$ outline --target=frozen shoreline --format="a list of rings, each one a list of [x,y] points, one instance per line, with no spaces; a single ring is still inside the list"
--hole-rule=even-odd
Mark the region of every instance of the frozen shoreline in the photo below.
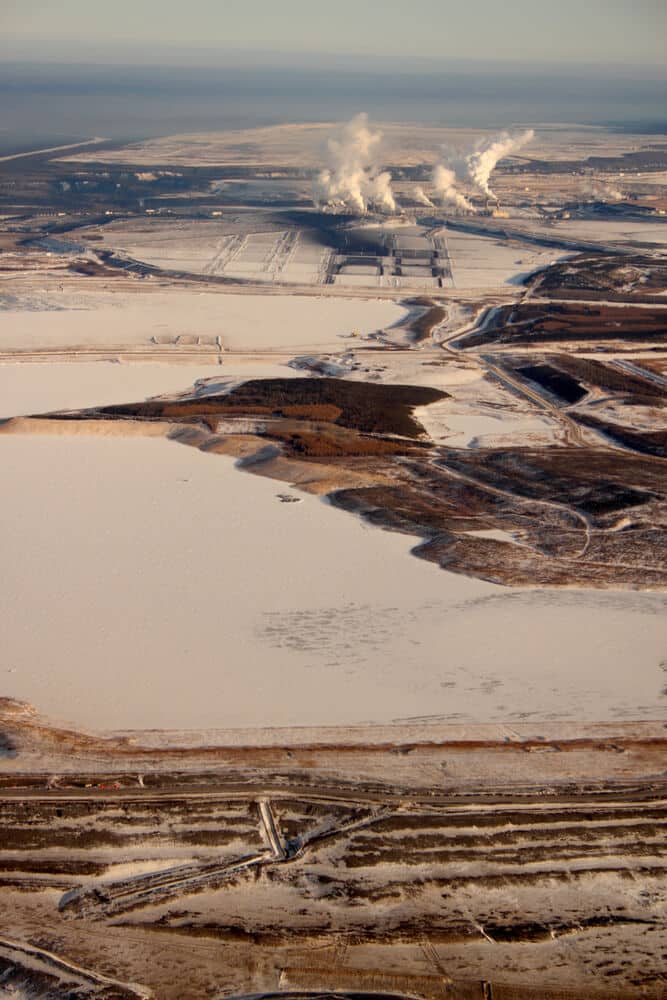
[[[138,401],[157,395],[187,391],[199,380],[221,381],[225,379],[263,377],[297,377],[298,373],[294,372],[285,365],[264,363],[235,365],[227,362],[223,366],[142,362],[136,364],[97,361],[93,362],[12,363],[0,364],[0,420],[17,416],[45,413],[60,410],[77,409]]]
[[[1,695],[31,702],[45,715],[95,729],[208,729],[381,724],[427,718],[438,722],[595,721],[654,719],[661,685],[662,621],[666,599],[657,594],[530,591],[511,590],[445,572],[408,554],[416,539],[382,531],[306,495],[302,504],[280,503],[284,485],[238,471],[228,457],[212,456],[159,438],[4,436],[0,441],[5,480],[1,540],[6,562]]]

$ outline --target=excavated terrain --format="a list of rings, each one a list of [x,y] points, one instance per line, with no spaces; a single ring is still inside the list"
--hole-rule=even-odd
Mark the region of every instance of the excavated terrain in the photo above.
[[[150,734],[103,739],[54,728],[17,703],[5,703],[2,718],[7,766],[0,787],[0,966],[10,983],[30,983],[44,995],[50,979],[77,988],[76,996],[172,998],[298,992],[465,998],[656,998],[663,994],[666,969],[659,944],[665,933],[665,728],[651,723],[610,726],[521,728],[420,726],[321,733],[276,730],[254,749],[214,733],[200,748],[161,744]]]
[[[249,731],[90,733],[57,726],[24,703],[0,698],[0,997],[100,1000],[279,997],[285,1000],[660,1000],[667,991],[666,729],[663,722],[432,725],[423,717],[404,725]],[[454,572],[509,586],[663,590],[667,584],[666,390],[667,268],[657,249],[601,237],[598,248],[560,232],[481,220],[476,253],[494,260],[493,240],[510,252],[515,277],[528,249],[549,245],[575,253],[501,285],[493,272],[471,288],[451,286],[464,252],[449,257],[448,240],[469,223],[437,217],[434,207],[432,250],[427,251],[428,298],[386,285],[371,294],[403,301],[412,312],[402,326],[346,339],[321,355],[266,354],[310,376],[224,381],[224,364],[259,359],[198,330],[128,344],[119,318],[118,339],[99,345],[7,345],[6,363],[207,359],[223,377],[219,392],[189,390],[177,396],[0,420],[0,434],[157,434],[209,453],[235,456],[241,469],[328,496],[333,504],[384,528],[423,539],[414,553]],[[162,212],[163,197],[182,196],[183,232],[196,232],[202,209],[218,217],[239,194],[211,191],[213,181],[303,179],[303,169],[277,160],[220,164],[215,149],[197,164],[149,176],[106,160],[102,145],[100,163],[62,163],[43,153],[0,167],[0,202],[9,214],[29,213],[0,226],[0,276],[39,306],[42,286],[138,298],[162,281],[183,290],[258,291],[254,278],[223,275],[225,253],[234,254],[256,227],[286,234],[275,250],[283,264],[299,242],[325,250],[318,294],[368,297],[368,287],[335,287],[335,250],[365,264],[387,252],[377,227],[351,227],[351,218],[309,211],[303,193],[288,194],[229,231],[202,273],[138,261],[117,244],[121,230],[154,225],[143,211]],[[569,173],[599,168],[663,170],[665,150],[624,151],[582,160],[528,160],[498,174],[506,191],[515,171],[522,190],[528,173],[577,194]],[[427,177],[418,146],[404,177]],[[532,623],[512,618],[518,632]]]

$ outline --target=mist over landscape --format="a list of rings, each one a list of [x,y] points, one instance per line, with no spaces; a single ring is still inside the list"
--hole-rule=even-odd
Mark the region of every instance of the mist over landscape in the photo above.
[[[43,62],[7,62],[0,67],[0,95],[3,111],[0,127],[0,150],[9,153],[38,143],[73,140],[94,135],[119,140],[158,136],[172,132],[251,127],[286,122],[340,121],[364,110],[377,121],[400,121],[438,125],[463,125],[490,128],[548,122],[608,125],[653,131],[666,127],[667,77],[659,68],[631,69],[552,66],[542,71],[529,66],[487,68],[477,63],[437,72],[429,62],[425,70],[378,67],[363,68],[358,59],[341,69],[316,69],[295,58],[295,67],[246,65],[237,53],[226,67],[223,53],[218,67],[80,65]]]

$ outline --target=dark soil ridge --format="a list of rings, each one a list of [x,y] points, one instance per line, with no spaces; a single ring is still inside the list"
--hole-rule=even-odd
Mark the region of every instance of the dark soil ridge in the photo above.
[[[252,415],[280,417],[307,417],[365,433],[383,435],[394,435],[416,440],[424,436],[424,430],[412,414],[413,409],[446,398],[448,394],[435,388],[405,385],[385,385],[332,378],[272,378],[249,380],[227,394],[177,400],[158,400],[82,410],[74,414],[57,414],[59,418],[78,419],[96,417],[103,419],[118,418],[183,421],[202,418]]]
[[[621,341],[625,343],[648,343],[661,346],[667,343],[667,310],[664,305],[653,309],[643,306],[622,304],[610,306],[602,303],[586,305],[578,303],[528,301],[521,303],[499,307],[481,328],[465,334],[456,342],[456,346],[463,349],[493,344],[544,345],[571,342],[577,345],[588,342]]]

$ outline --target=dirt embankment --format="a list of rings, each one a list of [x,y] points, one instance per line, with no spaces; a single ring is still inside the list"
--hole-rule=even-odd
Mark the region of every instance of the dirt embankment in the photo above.
[[[446,398],[446,394],[432,388],[377,385],[329,378],[321,379],[271,379],[246,382],[225,395],[144,402],[42,417],[38,425],[75,429],[80,421],[88,428],[156,431],[202,450],[237,455],[249,471],[295,483],[313,492],[329,491],[333,503],[382,526],[424,538],[416,554],[453,571],[511,585],[659,588],[667,586],[667,551],[664,531],[667,507],[663,464],[658,455],[662,439],[629,442],[643,457],[582,443],[572,447],[456,450],[433,447],[411,412],[414,407]],[[479,531],[502,533],[502,537],[479,537]],[[29,429],[30,420],[23,420],[20,427]]]
[[[15,754],[0,785],[0,969],[12,985],[77,990],[76,996],[125,998],[149,995],[171,1000],[209,994],[235,996],[297,990],[382,995],[381,988],[420,1000],[484,1000],[490,995],[580,1000],[661,996],[661,942],[665,929],[660,890],[664,879],[665,783],[660,773],[666,743],[659,723],[516,727],[383,727],[380,738],[371,729],[342,731],[329,746],[320,732],[284,731],[264,747],[238,741],[238,733],[196,747],[155,745],[156,733],[107,738],[56,729],[20,703],[0,702],[0,720]]]

